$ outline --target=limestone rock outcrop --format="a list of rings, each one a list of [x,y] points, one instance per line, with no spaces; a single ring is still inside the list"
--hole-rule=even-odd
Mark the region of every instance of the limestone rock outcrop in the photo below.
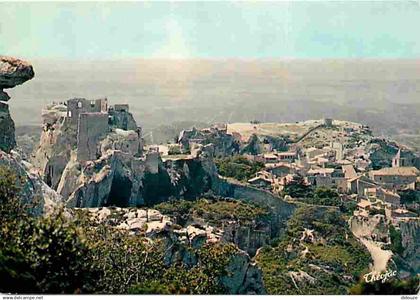
[[[108,106],[107,99],[89,100],[80,98],[68,100],[64,103],[52,104],[42,111],[43,129],[39,146],[32,162],[46,183],[61,194],[70,207],[95,207],[115,205],[123,207],[141,205],[152,205],[172,197],[191,199],[211,190],[218,194],[224,187],[218,176],[216,167],[213,161],[213,147],[202,147],[192,155],[162,159],[158,149],[152,148],[145,150],[141,136],[141,127],[138,127],[127,106],[120,104]]]
[[[25,82],[33,78],[34,74],[33,67],[29,63],[12,57],[0,56],[0,101],[8,101],[10,98],[7,93],[3,91],[3,89],[12,88]]]
[[[29,204],[31,211],[36,215],[47,214],[62,202],[62,197],[49,187],[36,172],[33,172],[33,166],[22,159],[18,153],[12,150],[16,146],[15,137],[15,129],[13,120],[10,115],[8,106],[5,102],[11,98],[2,90],[6,88],[12,88],[17,85],[19,85],[34,77],[34,72],[32,66],[26,62],[15,58],[0,56],[0,166],[8,168],[15,172],[22,182],[22,185],[18,199],[23,203]]]
[[[12,153],[6,153],[0,150],[0,166],[12,169],[20,179],[22,184],[18,197],[22,203],[27,204],[34,215],[39,215],[48,214],[54,210],[61,203],[63,203],[62,198],[57,192],[48,187],[37,174],[31,171],[32,167],[30,164],[22,160],[16,152],[12,151]]]
[[[9,110],[8,104],[0,101],[0,150],[2,150],[6,152],[10,152],[16,145],[15,136],[15,127],[13,119],[11,117]]]
[[[63,191],[66,196],[71,192],[61,179],[66,169],[66,177],[69,173],[75,174],[72,170],[76,165],[79,169],[90,161],[96,161],[109,150],[116,150],[136,156],[140,155],[143,146],[141,136],[133,117],[128,111],[128,105],[115,105],[115,107],[108,107],[107,99],[89,100],[82,98],[75,98],[62,103],[54,103],[46,107],[43,111],[42,117],[43,121],[43,130],[38,148],[35,152],[33,163],[47,184],[54,189]],[[70,185],[75,188],[75,180]]]
[[[34,74],[32,66],[27,62],[11,57],[0,56],[0,150],[8,152],[16,146],[15,135],[15,128],[14,123],[10,115],[8,104],[4,103],[10,99],[9,95],[2,89],[8,88],[12,88],[17,85],[21,84],[30,79],[33,78]]]
[[[204,157],[183,159],[175,161],[163,161],[155,152],[147,153],[141,157],[136,157],[129,153],[113,149],[109,149],[98,159],[85,164],[80,162],[73,156],[64,169],[57,191],[68,200],[69,207],[95,207],[115,205],[123,207],[141,205],[151,205],[165,200],[171,197],[192,199],[210,190],[217,191],[220,187],[219,179],[213,165]]]
[[[211,144],[213,145],[212,150],[214,156],[222,156],[231,155],[239,152],[239,143],[235,139],[233,135],[227,133],[227,127],[221,128],[216,126],[208,128],[199,130],[194,128],[187,130],[182,130],[178,138],[178,141],[181,146],[181,150],[184,152],[189,152],[193,153],[193,149],[198,145],[206,145]]]

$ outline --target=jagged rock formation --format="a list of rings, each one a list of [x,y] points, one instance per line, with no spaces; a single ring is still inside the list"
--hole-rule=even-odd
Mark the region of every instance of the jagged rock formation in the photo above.
[[[218,193],[224,188],[217,174],[217,169],[213,162],[214,147],[202,147],[189,156],[162,159],[157,149],[152,148],[144,152],[141,131],[128,109],[128,105],[116,105],[109,107],[106,99],[93,100],[79,99],[70,99],[66,103],[54,104],[48,107],[43,113],[44,130],[41,136],[41,141],[35,155],[34,164],[48,185],[55,189],[67,200],[70,207],[92,207],[116,205],[123,206],[150,205],[172,197],[179,198],[194,198],[203,193],[212,190]]]
[[[22,181],[22,185],[18,199],[23,203],[30,204],[31,211],[36,215],[50,212],[58,203],[62,201],[60,196],[53,190],[47,186],[37,174],[31,171],[32,167],[28,162],[24,161],[18,153],[12,150],[15,146],[15,133],[14,122],[9,113],[8,104],[2,101],[8,101],[10,98],[2,89],[9,88],[19,85],[34,77],[34,72],[32,66],[26,62],[15,58],[0,56],[0,165],[13,170]]]
[[[267,148],[271,150],[284,151],[288,149],[287,143],[290,142],[288,139],[282,137],[278,137],[263,135],[252,134],[249,138],[247,142],[241,145],[240,154],[250,154],[255,155],[260,154],[266,152]]]
[[[209,128],[198,130],[195,128],[188,130],[182,130],[179,136],[178,142],[181,146],[181,150],[184,152],[190,152],[194,149],[197,144],[204,145],[213,144],[213,155],[218,157],[219,156],[228,156],[239,152],[239,144],[233,135],[227,133],[227,129],[226,126],[222,128],[216,127],[218,126],[214,126]]]
[[[42,115],[43,121],[43,131],[41,135],[40,144],[35,153],[35,157],[33,163],[47,184],[53,188],[58,189],[63,172],[69,162],[73,164],[75,160],[82,162],[98,159],[108,148],[119,148],[126,147],[125,152],[133,153],[137,155],[141,149],[142,145],[140,133],[132,130],[135,122],[131,114],[127,111],[121,111],[115,112],[113,107],[108,109],[107,100],[103,99],[89,101],[85,99],[71,99],[64,103],[55,103],[49,106],[44,110]],[[112,128],[113,132],[102,146],[102,150],[99,142],[107,137],[110,133]],[[131,131],[118,130],[116,126],[121,126]],[[115,119],[113,117],[115,113],[125,116]],[[73,153],[75,157],[72,158]]]
[[[28,63],[24,61],[10,57],[0,56],[0,150],[8,152],[16,146],[15,135],[15,127],[9,111],[8,104],[4,103],[10,99],[9,95],[2,89],[12,88],[17,85],[19,85],[32,78],[33,78],[34,74],[32,66]]]
[[[58,187],[58,191],[64,198],[68,198],[68,205],[76,207],[91,207],[115,205],[120,206],[152,205],[171,197],[192,199],[209,190],[216,190],[221,189],[221,184],[211,159],[204,156],[163,162],[156,152],[147,153],[141,157],[136,157],[131,154],[114,149],[108,150],[98,159],[85,164],[78,162],[74,154],[65,169]]]

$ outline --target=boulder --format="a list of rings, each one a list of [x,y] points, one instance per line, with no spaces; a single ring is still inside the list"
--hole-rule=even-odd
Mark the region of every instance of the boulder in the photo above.
[[[12,88],[25,82],[33,78],[34,74],[33,68],[28,62],[20,60],[15,58],[4,56],[0,56],[0,90],[6,89],[8,88]]]
[[[10,115],[8,105],[4,102],[10,99],[9,95],[2,90],[6,88],[12,88],[17,85],[21,84],[34,77],[34,72],[32,66],[26,62],[12,57],[0,56],[0,150],[8,152],[16,146],[15,137],[15,128],[14,123]]]

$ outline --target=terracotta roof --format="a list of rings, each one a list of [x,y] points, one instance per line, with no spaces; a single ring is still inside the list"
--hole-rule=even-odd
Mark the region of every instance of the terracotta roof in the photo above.
[[[366,200],[361,200],[357,205],[360,207],[365,208],[369,206],[371,206],[371,202]]]
[[[334,172],[334,168],[319,168],[317,169],[312,169],[307,172],[307,174],[330,174]]]
[[[384,168],[379,170],[373,171],[371,171],[373,175],[379,175],[408,176],[416,176],[420,173],[418,169],[415,167],[394,167],[390,168]]]
[[[286,167],[290,168],[294,167],[289,163],[285,162],[280,162],[276,163],[269,163],[265,164],[265,168],[269,169],[273,169],[279,167]]]
[[[278,152],[277,155],[287,155],[294,156],[298,154],[295,152]]]
[[[351,165],[344,165],[343,164],[342,169],[345,175],[345,178],[352,178],[357,177],[357,174],[353,166]]]

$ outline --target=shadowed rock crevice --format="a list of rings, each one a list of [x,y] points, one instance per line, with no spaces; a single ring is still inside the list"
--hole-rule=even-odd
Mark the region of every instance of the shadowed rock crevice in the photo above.
[[[107,206],[111,206],[124,207],[129,206],[129,203],[131,195],[132,183],[129,178],[116,174],[113,178],[110,191],[106,202]]]

